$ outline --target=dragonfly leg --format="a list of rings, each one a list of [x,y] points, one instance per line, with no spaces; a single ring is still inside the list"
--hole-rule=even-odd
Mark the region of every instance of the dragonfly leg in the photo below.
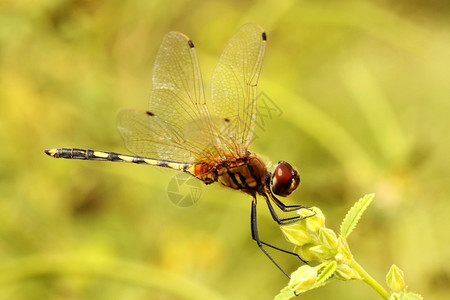
[[[311,208],[306,206],[300,205],[286,205],[281,201],[277,198],[275,196],[272,192],[269,185],[266,184],[266,190],[267,194],[269,194],[271,200],[276,204],[278,208],[284,212],[289,212],[298,210],[302,208],[308,209],[311,210]]]
[[[278,251],[295,256],[303,262],[303,263],[308,264],[308,262],[301,258],[297,253],[280,248],[272,245],[265,242],[261,241],[262,244]]]
[[[279,225],[286,225],[297,222],[298,221],[309,217],[311,216],[307,216],[303,217],[297,216],[286,218],[279,218],[274,209],[268,197],[269,196],[262,194],[265,199],[272,217]],[[263,242],[261,242],[267,246],[282,252],[290,254],[295,256],[301,260],[302,262],[306,263],[308,262],[303,259],[296,253],[276,247],[272,245]]]
[[[261,195],[263,196],[266,202],[272,217],[279,225],[286,225],[294,223],[305,218],[307,217],[304,217],[296,216],[285,218],[280,218],[275,211],[267,195],[265,194]]]
[[[252,204],[251,209],[251,229],[252,239],[255,240],[258,246],[261,250],[270,260],[282,273],[290,279],[290,276],[283,269],[270,255],[264,248],[263,246],[265,245],[278,250],[281,250],[260,240],[257,223],[257,214],[256,205],[257,203],[256,196],[253,196]]]

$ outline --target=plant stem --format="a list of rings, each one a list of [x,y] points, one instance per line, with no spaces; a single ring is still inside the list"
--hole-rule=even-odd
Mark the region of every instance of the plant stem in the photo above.
[[[355,270],[356,270],[361,277],[363,281],[367,283],[370,286],[378,293],[383,297],[383,299],[389,300],[390,295],[389,294],[381,285],[364,270],[353,258],[349,263],[350,266]]]

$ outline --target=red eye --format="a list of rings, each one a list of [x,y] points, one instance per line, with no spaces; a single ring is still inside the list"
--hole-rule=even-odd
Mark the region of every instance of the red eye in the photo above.
[[[272,176],[272,190],[274,194],[285,197],[292,193],[296,189],[300,182],[300,178],[297,172],[291,165],[284,161],[280,161],[276,166],[274,172]]]

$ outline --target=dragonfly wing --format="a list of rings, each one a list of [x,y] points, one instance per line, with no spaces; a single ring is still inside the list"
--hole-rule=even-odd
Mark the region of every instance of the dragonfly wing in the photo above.
[[[212,103],[215,115],[225,120],[228,124],[226,133],[236,142],[242,146],[239,150],[241,155],[246,152],[253,137],[256,123],[257,105],[257,85],[259,76],[261,69],[266,43],[266,36],[263,29],[259,26],[255,24],[246,24],[240,28],[238,32],[230,39],[223,52],[217,65],[214,70],[212,78]]]
[[[138,155],[165,160],[181,162],[194,162],[196,157],[202,156],[203,148],[186,141],[182,134],[176,130],[164,120],[163,120],[156,115],[150,114],[147,112],[129,109],[122,109],[118,115],[118,128],[121,135],[128,150]]]
[[[157,54],[153,70],[152,82],[153,86],[148,110],[157,116],[178,132],[183,132],[187,124],[197,119],[209,116],[208,110],[205,100],[202,78],[197,56],[193,43],[188,37],[181,33],[177,32],[169,32],[164,38]]]
[[[214,134],[210,125],[210,115],[205,100],[202,78],[197,56],[193,43],[187,36],[178,32],[169,32],[165,36],[157,54],[153,70],[152,83],[153,87],[149,104],[149,109],[148,113],[131,110],[124,110],[119,113],[118,120],[118,127],[128,149],[133,153],[154,158],[187,162],[191,162],[200,157],[204,157],[206,149],[211,147],[210,139]],[[201,139],[196,139],[189,135],[187,128],[192,127],[193,122],[202,129],[203,135]]]

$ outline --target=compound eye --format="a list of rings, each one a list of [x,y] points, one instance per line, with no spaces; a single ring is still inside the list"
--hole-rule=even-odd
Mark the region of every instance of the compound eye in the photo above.
[[[285,197],[289,195],[296,189],[300,182],[300,178],[297,172],[291,165],[284,161],[280,161],[276,166],[274,172],[272,176],[272,190],[274,194]]]

